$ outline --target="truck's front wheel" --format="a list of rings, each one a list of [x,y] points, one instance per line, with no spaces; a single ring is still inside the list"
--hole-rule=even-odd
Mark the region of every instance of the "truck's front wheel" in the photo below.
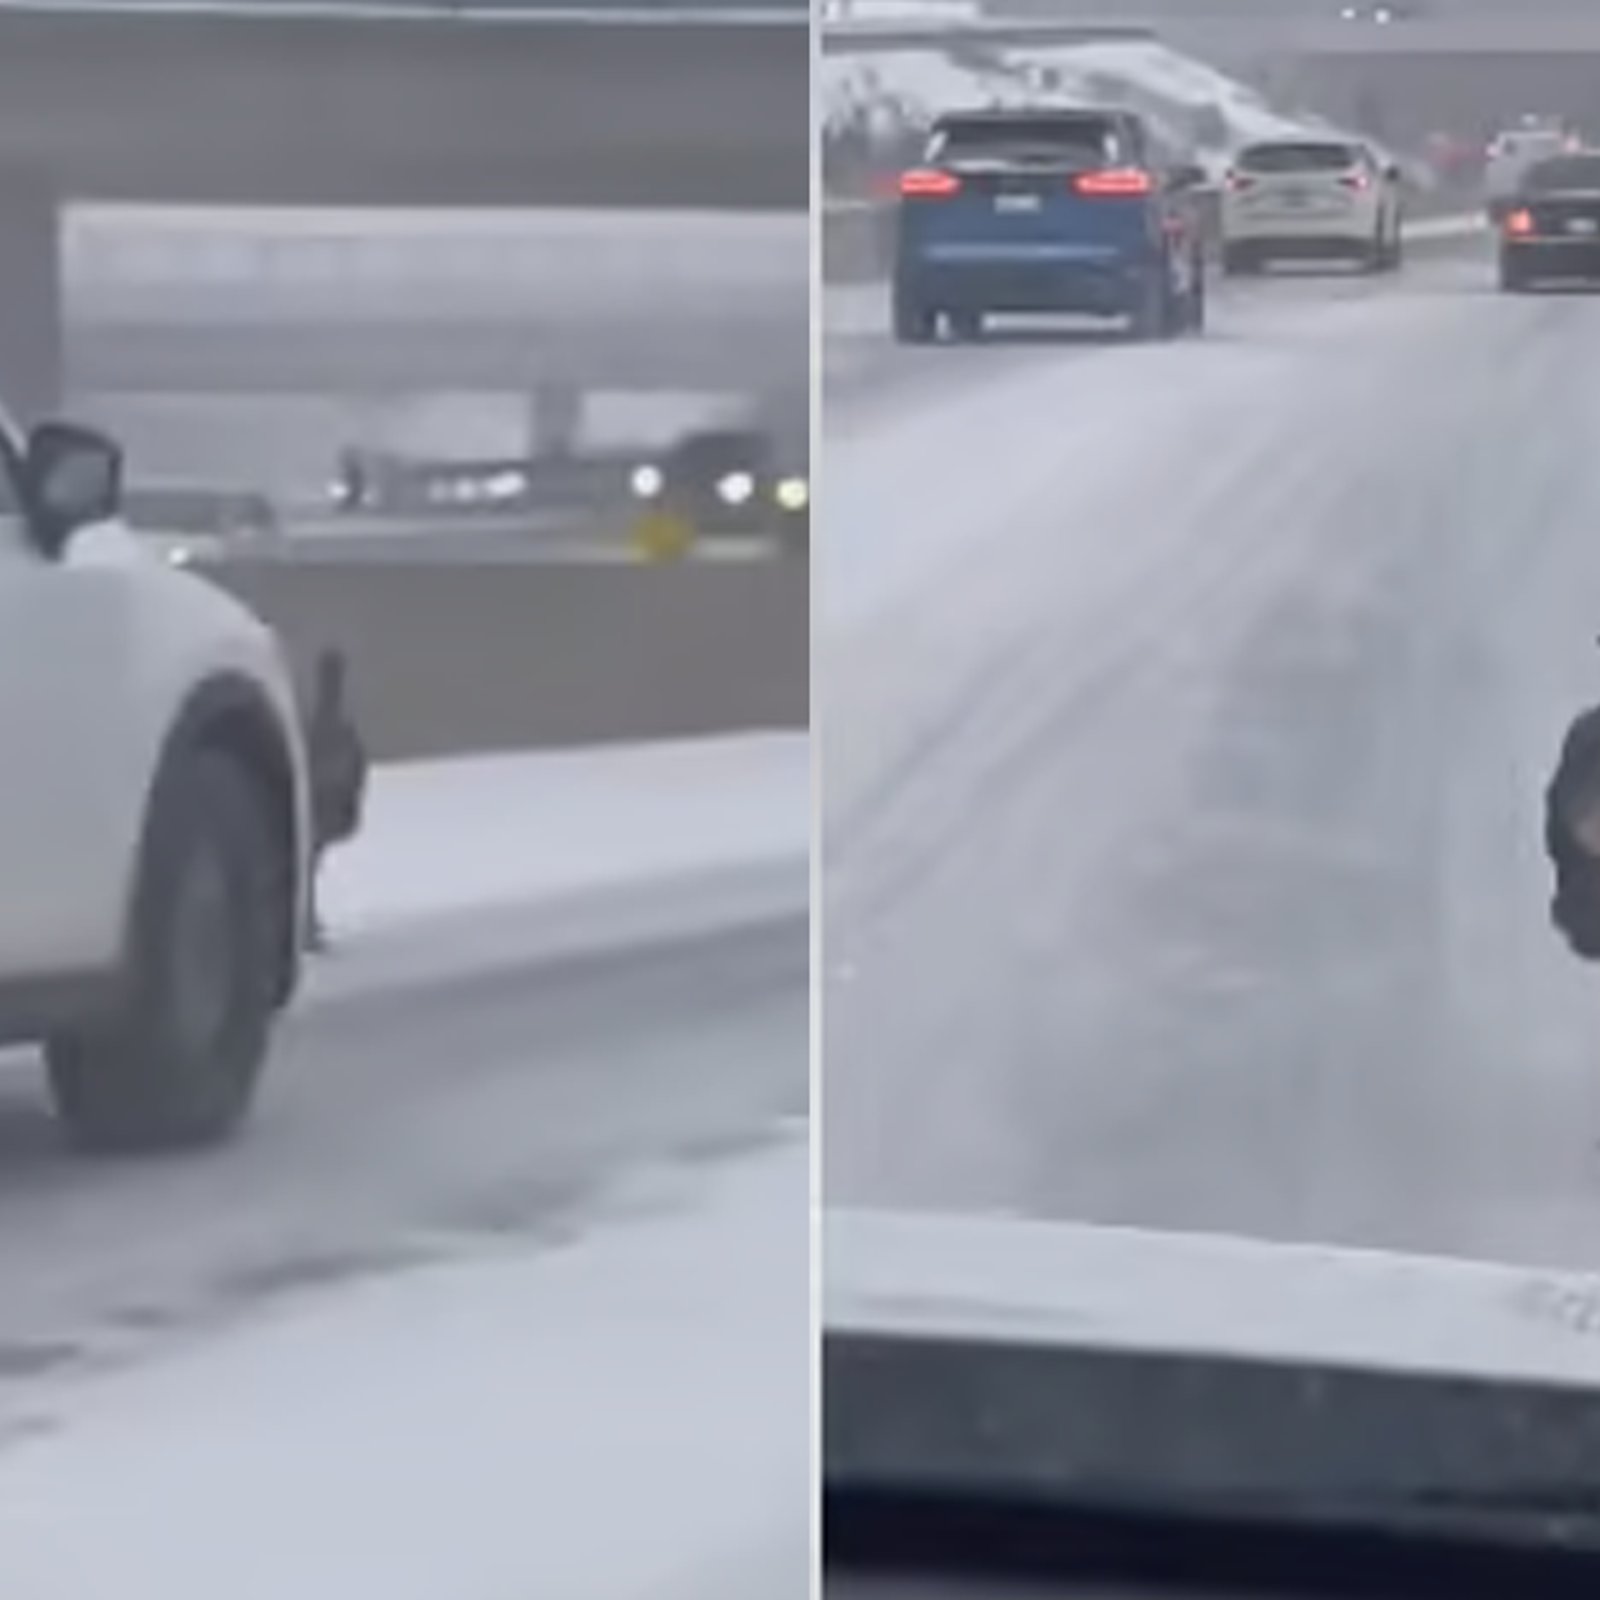
[[[127,961],[118,1001],[108,1015],[50,1042],[46,1054],[58,1113],[73,1139],[89,1149],[127,1151],[200,1145],[224,1138],[249,1108],[266,1050],[276,1003],[285,878],[263,802],[242,764],[223,752],[202,749],[172,763],[158,784],[144,846]]]

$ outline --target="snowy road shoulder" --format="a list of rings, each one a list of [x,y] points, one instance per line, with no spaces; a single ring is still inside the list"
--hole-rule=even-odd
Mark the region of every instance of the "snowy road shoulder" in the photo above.
[[[809,871],[810,750],[805,734],[773,733],[592,750],[489,755],[381,768],[375,773],[362,835],[327,858],[322,905],[335,948],[334,958],[316,965],[307,987],[310,1000],[493,965],[591,954],[607,948],[724,931],[731,926],[806,913]]]
[[[221,1341],[44,1401],[41,1433],[0,1453],[0,1591],[34,1600],[101,1600],[132,1595],[273,1600],[383,1594],[388,1600],[556,1595],[593,1600],[721,1600],[754,1593],[796,1600],[808,1591],[810,1478],[808,1159],[801,1136],[760,1154],[671,1182],[563,1249],[470,1258],[290,1309]]]

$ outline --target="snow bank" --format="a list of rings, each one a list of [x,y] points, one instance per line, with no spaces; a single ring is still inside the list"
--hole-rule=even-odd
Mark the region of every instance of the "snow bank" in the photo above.
[[[575,751],[498,754],[382,767],[374,775],[363,834],[328,857],[324,880],[324,915],[336,935],[357,934],[430,917],[567,897],[589,889],[680,880],[686,875],[752,863],[802,861],[809,855],[810,751],[805,734],[770,734]]]
[[[1279,112],[1253,89],[1222,72],[1153,40],[1106,40],[1050,46],[983,46],[990,66],[971,65],[925,47],[824,56],[821,67],[825,126],[834,130],[854,122],[884,133],[896,126],[921,124],[942,110],[977,105],[1005,105],[1057,100],[1068,103],[1133,106],[1178,148],[1195,150],[1206,162],[1220,164],[1245,143],[1327,127],[1320,119]]]
[[[45,1405],[45,1434],[0,1451],[0,1594],[33,1600],[286,1600],[442,1600],[557,1600],[800,1600],[808,1593],[811,1462],[808,1149],[799,1135],[766,1154],[678,1180],[634,1220],[619,1219],[569,1250],[464,1260],[303,1304],[206,1346],[62,1392]]]

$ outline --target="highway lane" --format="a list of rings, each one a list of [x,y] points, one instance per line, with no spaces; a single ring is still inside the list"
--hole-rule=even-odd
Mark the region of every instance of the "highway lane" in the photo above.
[[[734,935],[543,970],[499,972],[403,990],[347,984],[344,998],[313,999],[288,1028],[255,1123],[240,1144],[201,1159],[88,1166],[61,1153],[27,1058],[6,1058],[0,1076],[0,1437],[29,1428],[52,1385],[105,1363],[142,1360],[269,1307],[288,1294],[313,1293],[453,1251],[566,1244],[618,1207],[662,1204],[675,1169],[757,1147],[805,1117],[807,1082],[807,930],[802,923],[761,925]],[[336,981],[339,964],[371,962],[353,947],[328,959]]]
[[[1568,1263],[1600,1260],[1600,988],[1548,931],[1539,793],[1566,718],[1600,694],[1599,392],[1586,376],[1600,357],[1600,299],[1499,297],[1475,251],[1360,291],[1296,283],[1221,315],[1208,342],[1142,349],[1024,347],[917,353],[920,379],[838,412],[828,440],[829,502],[821,560],[825,666],[826,1185],[841,1201],[1034,1215]]]
[[[1017,323],[1003,330],[980,351],[899,347],[890,339],[888,283],[868,280],[825,283],[821,299],[823,343],[823,385],[826,402],[833,411],[856,402],[870,401],[875,408],[901,388],[916,388],[937,372],[941,381],[950,378],[949,361],[969,358],[965,374],[973,381],[988,381],[1001,367],[995,350],[1034,351],[1033,359],[1059,360],[1065,347],[1097,347],[1120,339],[1114,324],[1077,323],[1065,337],[1061,325]],[[1366,297],[1389,288],[1388,278],[1374,278],[1351,268],[1288,265],[1249,281],[1224,279],[1214,268],[1208,284],[1213,307],[1239,307],[1251,315],[1268,306],[1322,305],[1332,298]],[[1474,226],[1475,218],[1450,216],[1420,219],[1413,225],[1410,249],[1414,263],[1436,259],[1439,253],[1479,247],[1473,239],[1463,241],[1455,231],[1463,225]]]

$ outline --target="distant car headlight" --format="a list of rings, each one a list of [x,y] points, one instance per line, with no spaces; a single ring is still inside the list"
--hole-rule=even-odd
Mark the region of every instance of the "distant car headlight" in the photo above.
[[[528,485],[526,475],[513,469],[496,474],[485,485],[488,497],[499,500],[508,500],[517,498],[527,492]]]
[[[781,509],[786,511],[797,512],[806,508],[809,502],[809,491],[807,479],[798,476],[783,479],[777,485],[775,497]]]
[[[652,499],[661,493],[664,486],[664,477],[661,469],[652,464],[644,464],[635,468],[630,479],[630,484],[633,494],[640,499]]]
[[[727,474],[718,481],[716,488],[717,495],[726,504],[736,506],[748,503],[755,491],[755,479],[750,473],[741,471]]]

